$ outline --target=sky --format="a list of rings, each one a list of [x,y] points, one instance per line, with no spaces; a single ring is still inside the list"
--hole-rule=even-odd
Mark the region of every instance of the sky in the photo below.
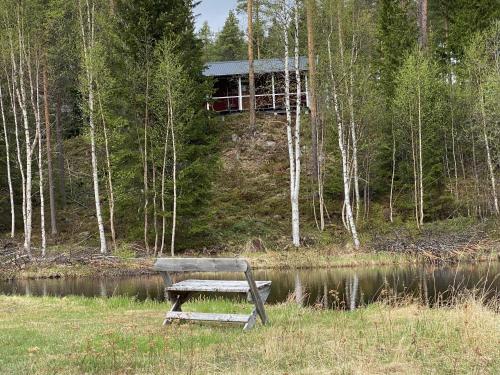
[[[237,0],[201,0],[201,2],[194,10],[195,15],[197,15],[196,20],[196,29],[199,30],[205,21],[207,21],[212,31],[217,32],[221,30],[223,26],[224,22],[227,17],[229,10],[233,9],[233,11],[236,7]],[[242,15],[237,15],[240,21],[240,25],[242,25]]]

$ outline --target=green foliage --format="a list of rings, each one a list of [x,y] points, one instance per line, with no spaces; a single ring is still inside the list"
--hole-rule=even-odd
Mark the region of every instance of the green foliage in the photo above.
[[[221,61],[234,60],[240,60],[245,58],[246,54],[246,45],[243,32],[240,28],[238,20],[235,15],[234,12],[230,11],[221,32],[217,36],[215,47],[215,55],[217,59]]]
[[[407,57],[396,79],[395,103],[395,131],[398,141],[398,150],[400,157],[397,161],[399,172],[396,177],[399,184],[409,187],[413,184],[413,159],[418,168],[419,153],[422,152],[423,176],[423,187],[425,195],[425,211],[434,219],[438,219],[441,212],[448,208],[444,185],[443,149],[442,145],[443,133],[442,123],[445,115],[443,98],[444,86],[438,75],[438,65],[423,53],[417,50]],[[421,141],[419,134],[421,128]]]

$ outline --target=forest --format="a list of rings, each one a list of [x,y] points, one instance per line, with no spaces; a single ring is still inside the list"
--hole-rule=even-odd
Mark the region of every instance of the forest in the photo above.
[[[428,0],[333,1],[266,0],[240,1],[219,32],[212,32],[207,21],[196,31],[197,2],[192,0],[158,1],[87,0],[1,0],[0,5],[0,95],[2,130],[0,153],[0,229],[26,256],[45,256],[48,248],[83,243],[105,255],[127,247],[150,255],[173,254],[187,250],[238,248],[257,241],[272,247],[309,247],[351,242],[355,250],[369,245],[377,231],[406,227],[419,232],[439,221],[490,222],[494,230],[500,211],[498,199],[500,160],[500,8],[495,0]],[[247,113],[223,116],[204,109],[213,89],[213,80],[203,76],[204,65],[211,61],[245,60],[279,58],[296,67],[299,56],[307,56],[311,108],[288,103],[283,114]],[[237,165],[229,176],[226,172],[228,139],[235,126],[245,134],[240,141],[258,169],[262,151],[255,147],[261,133],[272,132],[282,144],[266,162],[277,177],[278,187],[266,191],[267,182],[239,174]],[[289,85],[299,70],[290,69],[284,72],[288,97],[300,85]],[[239,181],[237,188],[224,195],[229,180]],[[273,201],[268,210],[259,206],[263,198]]]

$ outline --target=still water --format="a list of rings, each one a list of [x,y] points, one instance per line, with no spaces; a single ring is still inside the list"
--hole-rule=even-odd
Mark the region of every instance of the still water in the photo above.
[[[317,305],[330,308],[351,309],[368,304],[383,298],[414,298],[431,305],[448,302],[460,292],[474,290],[488,298],[500,298],[500,262],[493,263],[465,264],[438,267],[432,266],[367,267],[348,269],[267,270],[254,270],[255,280],[272,280],[272,289],[267,303],[277,303],[291,300],[303,305]],[[0,283],[0,294],[15,295],[50,296],[62,296],[75,295],[91,297],[130,296],[142,300],[148,299],[164,300],[163,281],[159,276],[136,277],[118,278],[76,278],[62,279],[16,280]],[[242,279],[242,274],[182,274],[174,277],[174,281],[190,278],[223,279]]]

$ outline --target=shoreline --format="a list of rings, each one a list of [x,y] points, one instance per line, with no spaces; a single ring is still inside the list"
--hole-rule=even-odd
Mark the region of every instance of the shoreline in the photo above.
[[[470,263],[500,260],[499,242],[492,242],[470,251],[456,251],[441,257],[423,252],[419,253],[400,253],[385,251],[366,251],[343,253],[336,249],[314,249],[236,253],[220,253],[217,257],[241,257],[246,258],[254,269],[282,269],[326,269],[407,265],[416,264],[453,264],[461,262]],[[71,278],[88,277],[115,277],[148,276],[158,273],[152,270],[155,258],[122,258],[115,256],[104,256],[93,254],[77,258],[65,257],[63,253],[57,257],[42,259],[38,258],[30,263],[22,264],[18,270],[14,267],[6,268],[0,268],[0,281],[31,279]],[[190,254],[185,256],[207,256],[203,254]]]

